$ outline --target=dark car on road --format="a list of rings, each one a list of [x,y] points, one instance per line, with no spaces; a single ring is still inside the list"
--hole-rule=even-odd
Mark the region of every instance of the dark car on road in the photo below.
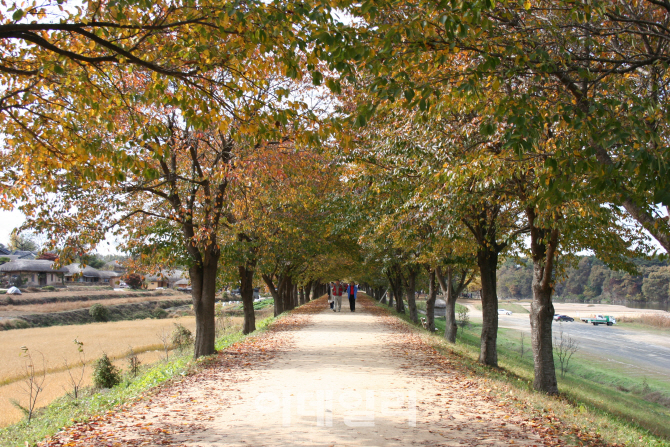
[[[556,321],[560,321],[573,322],[574,320],[574,318],[564,315],[556,314],[558,315],[554,315],[554,320]]]

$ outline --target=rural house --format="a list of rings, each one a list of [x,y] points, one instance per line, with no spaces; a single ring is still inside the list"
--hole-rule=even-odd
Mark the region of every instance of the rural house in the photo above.
[[[22,259],[17,259],[0,265],[0,273],[8,283],[21,286],[35,287],[51,285],[63,285],[63,277],[67,270],[66,268],[55,269],[53,265],[54,261],[44,260]]]
[[[15,251],[11,253],[11,255],[16,256],[20,259],[27,259],[32,260],[36,259],[37,255],[37,253],[31,251],[19,250],[15,250]]]
[[[102,271],[89,266],[83,266],[79,263],[75,262],[64,267],[67,271],[64,276],[66,283],[94,283],[104,285],[117,285],[122,274],[111,271]]]
[[[190,283],[184,271],[180,270],[165,270],[167,271],[161,272],[157,275],[147,275],[145,280],[147,284],[147,289],[166,288],[173,288],[185,284],[181,281],[186,280],[186,284]]]

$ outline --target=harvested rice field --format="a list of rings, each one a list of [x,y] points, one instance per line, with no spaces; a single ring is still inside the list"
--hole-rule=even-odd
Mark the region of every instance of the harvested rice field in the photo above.
[[[22,412],[11,404],[11,399],[15,399],[25,406],[27,399],[23,379],[0,387],[0,428],[7,426],[20,421],[24,416]],[[48,373],[45,378],[44,389],[38,399],[37,406],[42,407],[71,391],[70,378],[67,371],[59,371],[61,372]],[[163,351],[153,350],[137,355],[140,359],[141,365],[147,365],[163,359],[165,355]],[[92,368],[89,363],[84,370],[83,386],[89,386],[92,382]],[[114,360],[114,365],[121,369],[127,369],[128,363],[125,358]],[[82,370],[81,368],[75,368],[71,371],[74,377],[79,378]]]
[[[10,317],[33,313],[44,313],[59,312],[86,308],[90,308],[94,304],[99,303],[108,306],[121,304],[140,303],[146,301],[162,301],[179,299],[184,297],[185,302],[191,303],[189,297],[185,295],[163,295],[159,296],[145,296],[135,297],[113,298],[97,301],[92,300],[48,303],[20,305],[7,305],[0,307],[0,316]]]
[[[21,388],[23,382],[21,378],[25,373],[25,358],[20,356],[23,346],[27,347],[33,355],[37,369],[42,370],[42,353],[45,360],[47,375],[43,391],[38,400],[38,406],[43,406],[66,393],[69,376],[65,370],[65,360],[71,365],[79,363],[79,355],[74,340],[82,341],[87,364],[99,358],[104,351],[120,368],[127,369],[126,356],[131,346],[136,353],[140,353],[141,364],[146,365],[161,359],[164,355],[162,342],[159,335],[164,332],[170,335],[176,322],[195,332],[195,317],[183,317],[174,319],[151,319],[41,328],[20,329],[0,332],[0,413],[0,426],[5,426],[20,420],[22,416],[21,412],[12,406],[10,399],[16,399],[20,402],[26,400]],[[243,321],[241,317],[229,318],[228,324],[236,325]],[[86,366],[86,385],[89,385],[92,367]]]

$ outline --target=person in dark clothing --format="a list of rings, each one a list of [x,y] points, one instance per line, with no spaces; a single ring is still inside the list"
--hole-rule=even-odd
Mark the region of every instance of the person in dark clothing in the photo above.
[[[332,284],[330,283],[327,284],[328,301],[330,305],[330,309],[334,311],[335,311],[334,306],[335,303],[334,302],[332,291]]]
[[[358,286],[352,282],[347,287],[347,292],[349,300],[351,312],[355,312],[355,306],[358,289]]]

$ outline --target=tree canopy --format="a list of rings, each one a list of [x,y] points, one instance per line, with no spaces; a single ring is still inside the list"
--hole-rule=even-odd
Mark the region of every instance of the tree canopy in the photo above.
[[[668,138],[667,4],[646,0],[627,5],[603,1],[425,2],[420,0],[348,2],[137,2],[60,1],[16,4],[0,15],[0,99],[2,207],[9,208],[18,203],[29,218],[26,225],[48,235],[48,248],[60,248],[58,263],[85,257],[111,231],[124,239],[133,270],[189,269],[197,324],[195,357],[214,353],[214,299],[222,283],[239,283],[245,309],[245,333],[254,331],[253,287],[263,282],[275,297],[275,313],[289,310],[323,290],[321,284],[335,278],[365,282],[378,300],[382,297],[417,322],[416,290],[427,284],[433,302],[440,284],[450,306],[446,338],[455,342],[453,310],[458,293],[475,280],[481,289],[483,321],[480,362],[497,366],[498,295],[532,297],[531,320],[537,389],[557,394],[552,348],[553,293],[602,296],[607,272],[595,267],[577,284],[561,279],[578,253],[589,249],[608,267],[633,274],[637,266],[630,260],[670,250]],[[653,271],[638,288],[640,293],[662,297],[668,281],[663,271]],[[524,268],[510,269],[509,259],[523,259]]]

